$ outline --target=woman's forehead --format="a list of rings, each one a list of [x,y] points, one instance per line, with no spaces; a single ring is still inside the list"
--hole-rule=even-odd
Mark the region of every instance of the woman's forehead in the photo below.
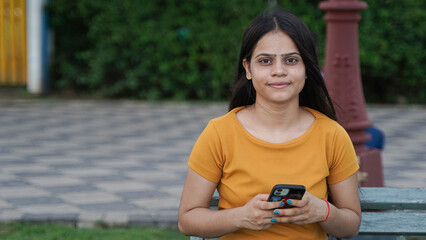
[[[261,38],[260,38],[255,47],[253,52],[253,56],[254,56],[262,52],[269,54],[280,54],[278,55],[285,54],[291,52],[299,52],[297,47],[296,45],[289,35],[281,31],[272,31],[267,33]]]

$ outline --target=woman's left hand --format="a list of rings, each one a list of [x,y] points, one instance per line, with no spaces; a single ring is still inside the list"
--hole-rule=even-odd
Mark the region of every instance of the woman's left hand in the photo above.
[[[327,213],[327,204],[324,200],[320,199],[308,192],[306,192],[301,200],[297,200],[291,199],[286,204],[293,206],[292,208],[276,209],[274,211],[276,222],[281,223],[289,223],[293,224],[302,225],[309,224],[322,221]]]

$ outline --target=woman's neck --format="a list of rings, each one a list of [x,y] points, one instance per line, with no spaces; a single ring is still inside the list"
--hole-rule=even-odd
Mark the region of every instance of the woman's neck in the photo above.
[[[237,118],[245,129],[253,136],[264,141],[272,143],[282,143],[290,141],[304,134],[310,127],[313,123],[315,119],[313,115],[299,106],[297,105],[276,106],[268,104],[267,105],[256,102],[256,103],[236,113]]]
[[[252,112],[252,116],[256,119],[256,121],[269,128],[278,128],[283,129],[292,127],[300,121],[301,116],[302,112],[300,106],[295,104],[283,106],[283,105],[264,104],[259,102],[257,102],[251,106],[247,109]]]

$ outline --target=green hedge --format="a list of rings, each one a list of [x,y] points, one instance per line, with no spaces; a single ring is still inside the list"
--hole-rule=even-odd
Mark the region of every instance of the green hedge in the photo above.
[[[149,1],[137,0],[80,0],[76,1],[58,0],[51,0],[47,8],[50,18],[50,24],[55,33],[55,54],[51,69],[52,84],[55,89],[87,93],[105,97],[148,99],[185,99],[220,100],[227,99],[230,85],[233,80],[242,34],[249,22],[260,12],[267,8],[270,1],[252,0],[156,0]],[[410,0],[399,1],[369,0],[370,8],[362,12],[363,19],[360,24],[360,55],[362,67],[362,73],[367,101],[395,102],[398,96],[402,96],[414,102],[426,102],[426,82],[424,66],[425,18],[424,1]],[[319,1],[300,0],[296,1],[278,1],[279,6],[287,9],[299,16],[318,34],[320,46],[324,46],[325,23],[323,19],[324,12],[317,8]],[[324,50],[320,48],[322,56]]]
[[[362,20],[360,23],[360,57],[363,82],[366,99],[373,102],[397,102],[399,98],[403,98],[413,103],[426,103],[426,53],[425,49],[426,37],[426,1],[410,0],[368,0],[369,8],[362,12]]]

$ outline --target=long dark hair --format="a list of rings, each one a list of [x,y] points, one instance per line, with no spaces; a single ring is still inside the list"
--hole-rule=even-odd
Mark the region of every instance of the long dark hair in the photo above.
[[[246,73],[242,63],[244,59],[250,60],[255,47],[258,41],[267,33],[276,30],[281,30],[290,36],[296,45],[299,51],[305,65],[307,78],[304,87],[299,95],[299,104],[316,110],[324,114],[332,119],[337,120],[335,110],[327,89],[319,67],[316,45],[312,31],[307,27],[303,21],[294,15],[286,11],[279,9],[275,9],[270,12],[261,14],[255,18],[245,31],[242,42],[238,63],[237,72],[235,76],[233,88],[229,106],[229,110],[242,106],[254,104],[256,100],[256,92],[251,81],[246,78]]]

